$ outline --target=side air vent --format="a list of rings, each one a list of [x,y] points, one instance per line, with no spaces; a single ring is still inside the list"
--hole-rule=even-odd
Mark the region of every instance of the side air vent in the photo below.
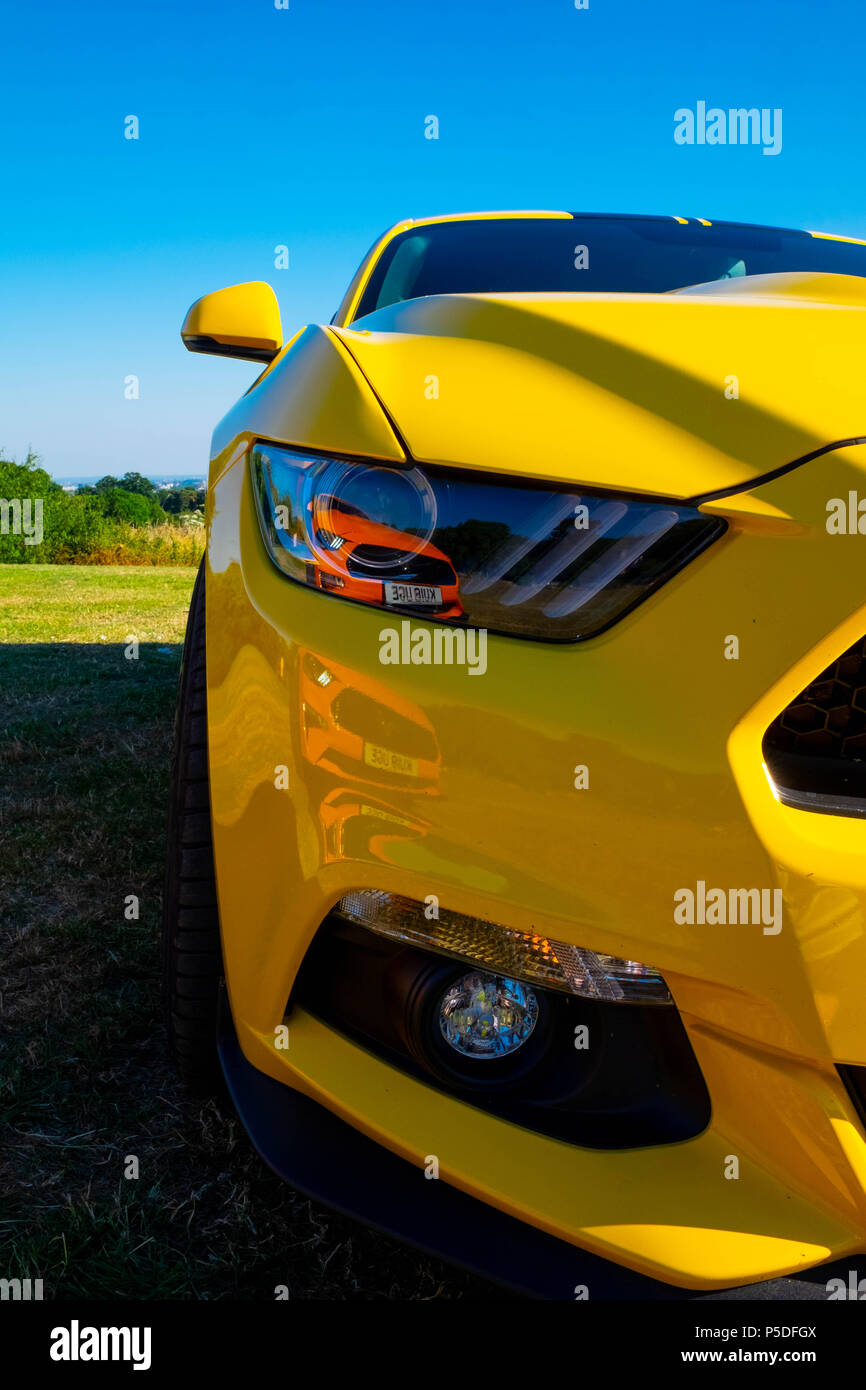
[[[856,1109],[862,1124],[866,1129],[866,1067],[849,1065],[839,1065],[838,1069],[849,1096]]]
[[[831,664],[787,706],[765,732],[762,754],[781,801],[796,808],[824,813],[866,818],[866,637],[862,638]]]

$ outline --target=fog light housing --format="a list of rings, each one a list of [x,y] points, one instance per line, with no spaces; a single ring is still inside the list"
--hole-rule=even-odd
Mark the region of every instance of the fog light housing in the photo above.
[[[511,1055],[521,1048],[534,1031],[538,1016],[538,1001],[533,991],[519,981],[483,972],[470,972],[451,984],[443,995],[439,1007],[439,1029],[446,1043],[463,1057],[475,1059],[500,1058]]]

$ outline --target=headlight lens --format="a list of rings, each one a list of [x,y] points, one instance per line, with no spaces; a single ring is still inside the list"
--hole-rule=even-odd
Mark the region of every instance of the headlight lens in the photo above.
[[[557,490],[429,468],[384,466],[375,461],[353,462],[260,444],[251,453],[253,485],[263,537],[272,559],[289,577],[310,586],[406,616],[424,617],[513,635],[570,642],[593,636],[623,616],[721,533],[726,523],[683,504],[637,501],[575,489]]]

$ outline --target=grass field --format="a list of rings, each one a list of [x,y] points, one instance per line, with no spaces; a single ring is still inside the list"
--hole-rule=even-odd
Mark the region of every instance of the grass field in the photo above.
[[[279,1284],[301,1299],[488,1298],[490,1288],[310,1203],[268,1173],[225,1102],[193,1102],[185,1096],[166,1062],[159,1001],[158,943],[165,807],[173,711],[186,611],[195,575],[191,568],[33,566],[0,566],[0,1028],[0,1105],[6,1127],[0,1165],[0,1277],[42,1278],[47,1298],[188,1298],[270,1300]],[[128,896],[139,898],[139,919],[125,919]],[[124,656],[131,635],[140,641],[137,661]],[[129,1155],[138,1158],[139,1178],[125,1177]]]

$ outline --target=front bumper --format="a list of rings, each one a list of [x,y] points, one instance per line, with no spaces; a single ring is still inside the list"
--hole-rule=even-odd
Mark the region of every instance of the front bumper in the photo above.
[[[847,1269],[836,1264],[817,1267],[798,1278],[775,1279],[710,1294],[695,1293],[637,1274],[545,1233],[463,1193],[447,1183],[426,1182],[423,1171],[380,1146],[300,1092],[267,1076],[244,1058],[223,991],[218,1026],[218,1051],[231,1099],[256,1148],[275,1173],[305,1195],[519,1294],[553,1300],[587,1299],[600,1300],[682,1301],[688,1299],[825,1300],[830,1277],[847,1278]]]
[[[827,536],[825,500],[864,485],[866,448],[841,449],[742,497],[712,504],[730,523],[726,535],[634,613],[592,642],[564,648],[491,637],[484,680],[456,667],[382,667],[378,660],[380,629],[394,619],[301,589],[277,573],[263,552],[242,457],[217,474],[211,497],[208,587],[208,686],[212,816],[226,975],[242,1055],[259,1071],[306,1096],[410,1164],[425,1192],[449,1185],[560,1241],[681,1289],[720,1289],[781,1275],[866,1249],[866,1138],[836,1064],[866,1064],[862,979],[866,978],[866,822],[811,814],[778,804],[761,766],[761,739],[780,708],[864,631],[858,538]],[[689,1142],[618,1151],[587,1150],[516,1127],[405,1075],[298,1008],[289,1015],[289,1048],[275,1043],[295,976],[318,926],[341,896],[357,888],[384,888],[422,901],[432,893],[447,907],[655,965],[668,980],[711,1095],[713,1114],[707,1130]],[[769,935],[759,926],[677,925],[673,894],[700,881],[724,888],[780,888],[784,903],[783,930]],[[321,706],[313,740],[305,724],[305,657],[311,654],[371,713],[369,730],[335,727],[322,752]],[[433,736],[434,747],[415,769],[366,756],[366,747],[381,748],[389,713]],[[436,1155],[444,1185],[422,1179],[428,1156]],[[573,789],[576,765],[589,767],[589,790]],[[739,639],[739,659],[723,656],[731,635]]]

